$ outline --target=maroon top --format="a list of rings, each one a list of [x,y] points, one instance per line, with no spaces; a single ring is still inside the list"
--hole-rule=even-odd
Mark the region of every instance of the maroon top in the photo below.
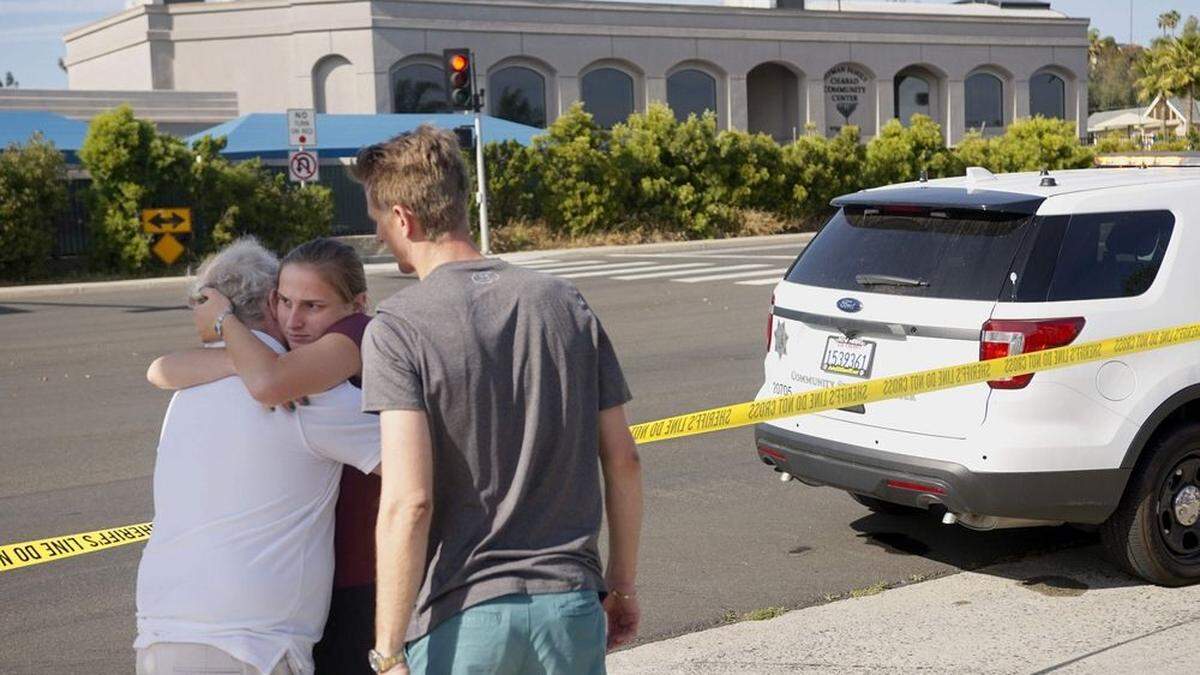
[[[381,494],[381,478],[374,474],[364,474],[352,467],[343,467],[339,496],[335,511],[335,531],[334,535],[335,557],[334,589],[375,583],[375,526]],[[338,333],[349,337],[361,349],[363,335],[371,317],[363,313],[356,313],[343,318],[331,326],[325,333]],[[352,385],[361,388],[361,379],[357,375],[348,379]]]

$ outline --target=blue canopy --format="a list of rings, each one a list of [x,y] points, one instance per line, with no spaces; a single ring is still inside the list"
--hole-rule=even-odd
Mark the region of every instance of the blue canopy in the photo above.
[[[360,148],[412,130],[423,123],[446,129],[473,124],[473,117],[468,114],[316,114],[316,127],[319,144],[313,148],[323,157],[354,157]],[[268,159],[285,159],[289,150],[286,113],[250,113],[188,137],[187,141],[193,144],[204,136],[226,136],[227,145],[222,155],[230,159],[246,159],[257,157]],[[513,140],[528,146],[534,136],[543,133],[542,129],[484,115],[482,122],[485,142]]]
[[[0,149],[6,148],[13,144],[25,145],[34,133],[40,132],[45,139],[52,142],[59,151],[63,152],[68,163],[76,163],[77,153],[83,143],[88,127],[86,122],[71,119],[55,113],[36,111],[0,111]]]

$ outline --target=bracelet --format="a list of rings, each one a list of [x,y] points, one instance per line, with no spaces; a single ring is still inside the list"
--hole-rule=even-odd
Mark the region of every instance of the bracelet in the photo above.
[[[625,600],[636,599],[637,595],[636,590],[632,593],[624,593],[615,589],[611,589],[607,592],[620,600]]]

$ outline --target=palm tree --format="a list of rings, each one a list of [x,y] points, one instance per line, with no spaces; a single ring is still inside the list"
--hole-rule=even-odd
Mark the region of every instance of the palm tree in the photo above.
[[[1157,22],[1159,28],[1163,30],[1164,37],[1169,33],[1173,33],[1179,23],[1181,16],[1177,10],[1171,10],[1171,11],[1160,14]]]
[[[1161,95],[1165,99],[1178,96],[1186,99],[1186,128],[1189,133],[1193,129],[1196,92],[1200,87],[1200,31],[1185,31],[1182,36],[1158,41],[1146,54],[1139,67],[1141,75],[1137,81],[1139,98],[1144,101],[1153,99]],[[1165,130],[1165,118],[1163,124]]]

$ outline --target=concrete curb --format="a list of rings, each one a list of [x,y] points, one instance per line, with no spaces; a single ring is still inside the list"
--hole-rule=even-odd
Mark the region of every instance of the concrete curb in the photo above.
[[[662,673],[770,673],[793,672],[836,673],[886,672],[1039,673],[1046,672],[1101,673],[1128,672],[1195,673],[1194,634],[1200,627],[1200,586],[1161,589],[1124,575],[1101,559],[1098,546],[1065,551],[910,585],[873,595],[797,610],[767,621],[746,621],[633,648],[609,656],[607,670],[615,675]]]
[[[515,252],[500,254],[495,257],[512,262],[563,254],[592,255],[597,254],[670,252],[690,249],[700,251],[728,247],[733,248],[765,242],[784,244],[808,242],[814,233],[800,233],[736,238],[640,244],[633,245],[559,249]],[[149,289],[163,287],[182,286],[190,280],[190,275],[156,278],[98,282],[54,284],[0,287],[0,300],[39,297],[50,295],[79,295]],[[374,256],[364,260],[364,266],[368,274],[399,272],[390,256]]]

